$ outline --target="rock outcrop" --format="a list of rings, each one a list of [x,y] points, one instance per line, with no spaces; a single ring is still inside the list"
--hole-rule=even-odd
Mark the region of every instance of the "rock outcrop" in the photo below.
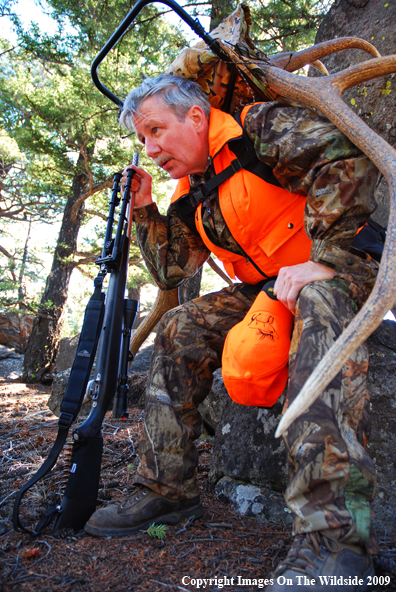
[[[287,523],[290,519],[281,495],[288,483],[286,460],[283,441],[274,439],[274,432],[280,418],[284,394],[273,408],[268,409],[242,406],[235,403],[228,396],[218,372],[213,389],[204,404],[203,412],[205,419],[215,426],[215,434],[210,465],[210,476],[216,484],[216,491],[230,502],[234,508],[246,515],[256,515],[266,520],[272,503],[275,510],[270,519]],[[374,525],[381,538],[396,536],[396,500],[393,493],[396,483],[396,322],[385,320],[368,340],[370,355],[369,384],[372,416],[372,432],[368,450],[376,465],[378,476],[378,488],[374,507],[376,515]]]

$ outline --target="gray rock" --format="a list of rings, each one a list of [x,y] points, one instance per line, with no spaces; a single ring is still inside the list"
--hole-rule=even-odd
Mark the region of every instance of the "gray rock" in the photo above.
[[[56,359],[55,368],[56,373],[61,373],[68,369],[70,369],[74,361],[75,355],[76,355],[79,338],[79,335],[76,335],[70,338],[68,337],[61,339],[58,352]]]
[[[16,355],[15,350],[14,348],[10,348],[4,345],[1,345],[0,343],[0,360],[3,360],[11,357],[15,357]]]
[[[23,373],[23,362],[24,356],[15,352],[15,349],[11,348],[8,348],[4,346],[0,346],[0,377],[9,380],[19,380]]]
[[[156,332],[151,332],[147,338],[143,343],[139,349],[131,365],[130,370],[132,372],[138,372],[147,371],[150,366],[154,342],[156,337]]]
[[[233,509],[244,516],[260,518],[260,520],[292,525],[293,520],[290,510],[285,505],[283,495],[270,489],[263,488],[229,478],[224,476],[216,485],[215,492],[219,499],[231,504]]]
[[[287,484],[287,471],[283,440],[274,439],[274,433],[280,417],[284,400],[284,393],[272,408],[249,407],[237,404],[230,398],[224,385],[220,369],[214,375],[213,385],[211,391],[205,400],[199,407],[205,425],[213,429],[215,435],[210,462],[210,477],[212,481],[216,482],[225,477],[252,483],[260,487],[264,487],[278,491],[283,491]]]
[[[274,432],[281,416],[284,395],[282,395],[277,403],[271,408],[246,407],[233,402],[229,396],[225,397],[220,421],[217,425],[210,463],[210,477],[213,481],[217,481],[224,476],[247,482],[276,491],[283,491],[287,484],[287,476],[286,459],[283,440],[274,438]]]
[[[282,440],[275,440],[274,432],[280,418],[283,396],[272,409],[239,406],[229,398],[219,372],[217,372],[211,392],[200,409],[208,422],[215,426],[215,436],[210,463],[210,476],[213,481],[218,483],[219,491],[236,507],[244,507],[234,495],[234,484],[231,488],[230,482],[258,487],[265,490],[264,497],[268,496],[267,490],[281,494],[287,485],[288,479],[285,453]],[[396,486],[396,322],[385,320],[367,341],[370,353],[370,364],[368,382],[371,401],[372,431],[368,450],[375,463],[378,475],[378,486],[374,506],[376,516],[374,526],[381,540],[396,536],[396,501],[393,493]]]
[[[221,369],[214,372],[212,388],[208,396],[199,406],[199,410],[203,419],[204,425],[208,434],[212,436],[215,434],[216,428],[221,419],[225,402],[229,399],[229,397],[221,375]]]
[[[368,451],[376,466],[378,477],[377,491],[374,506],[375,515],[374,526],[377,533],[381,539],[396,536],[396,501],[394,493],[396,486],[396,351],[395,343],[396,337],[396,323],[391,321],[384,321],[367,342],[370,350],[369,389],[371,404],[372,428]]]

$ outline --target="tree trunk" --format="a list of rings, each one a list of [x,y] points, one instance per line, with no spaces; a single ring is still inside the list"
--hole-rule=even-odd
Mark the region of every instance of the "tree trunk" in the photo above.
[[[379,0],[336,0],[320,25],[316,38],[315,43],[323,42],[337,37],[350,36],[362,38],[372,43],[383,56],[396,54],[395,22],[396,18],[396,3]],[[395,86],[396,74],[391,74],[370,80],[366,83],[345,91],[342,96],[344,100],[368,125],[385,139],[391,146],[396,146],[396,129]],[[331,74],[361,62],[372,59],[370,55],[362,51],[354,49],[336,53],[322,60]],[[379,183],[378,190],[378,208],[373,216],[374,220],[386,227],[389,214],[389,194],[386,182],[383,178]],[[316,69],[310,68],[309,76],[318,76]]]
[[[211,12],[210,17],[211,18],[210,25],[210,32],[219,25],[224,18],[231,14],[234,9],[236,8],[236,4],[230,0],[213,0],[211,8]]]
[[[79,201],[81,197],[87,191],[88,179],[86,173],[82,171],[83,158],[80,154],[72,187],[72,191],[65,208],[60,232],[58,238],[53,260],[51,271],[47,278],[45,289],[27,346],[24,363],[24,375],[23,379],[27,382],[40,382],[46,374],[51,372],[58,350],[64,310],[67,298],[70,278],[74,267],[74,255],[77,250],[77,239],[84,212],[84,201]]]
[[[396,17],[396,3],[379,0],[336,0],[320,26],[314,43],[319,43],[336,37],[349,36],[359,37],[372,43],[383,56],[396,54],[396,37],[394,33]],[[356,111],[368,125],[384,138],[391,146],[396,147],[396,126],[395,87],[396,73],[369,80],[363,85],[349,89],[343,93],[343,100]],[[360,62],[371,59],[367,53],[357,50],[339,52],[322,60],[328,68],[330,74]],[[388,186],[381,174],[378,179],[377,194],[378,207],[372,216],[375,221],[384,226],[388,223],[390,200]],[[309,74],[314,76],[318,74],[312,67]],[[396,304],[392,311],[396,316]]]
[[[32,222],[30,217],[29,221],[28,230],[25,242],[24,248],[20,270],[18,280],[18,306],[20,310],[24,310],[26,308],[23,302],[25,298],[24,280],[27,262],[28,256],[28,247],[30,236],[31,230],[31,226]]]
[[[184,303],[199,297],[202,275],[202,267],[193,277],[185,282],[179,289],[179,297],[180,305]]]
[[[128,298],[136,300],[140,302],[140,294],[141,290],[140,287],[134,288],[136,287],[128,287]]]

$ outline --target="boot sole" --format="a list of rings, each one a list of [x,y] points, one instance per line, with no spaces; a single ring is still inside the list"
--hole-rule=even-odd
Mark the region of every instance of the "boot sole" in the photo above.
[[[135,533],[137,531],[147,529],[150,525],[167,524],[173,525],[178,523],[187,518],[193,517],[195,519],[200,518],[203,513],[203,507],[201,503],[185,510],[180,510],[154,517],[153,518],[134,527],[120,528],[104,528],[96,527],[87,523],[84,527],[85,532],[90,535],[98,537],[119,536],[124,536]]]

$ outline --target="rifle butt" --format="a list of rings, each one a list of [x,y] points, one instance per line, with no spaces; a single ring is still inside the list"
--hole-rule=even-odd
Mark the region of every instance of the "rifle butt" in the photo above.
[[[97,492],[98,494],[103,445],[103,439],[101,435],[96,437],[88,437],[79,442],[73,443],[73,450],[69,475],[59,514],[54,525],[54,532],[63,528],[72,529],[76,532],[82,529],[96,508]]]

